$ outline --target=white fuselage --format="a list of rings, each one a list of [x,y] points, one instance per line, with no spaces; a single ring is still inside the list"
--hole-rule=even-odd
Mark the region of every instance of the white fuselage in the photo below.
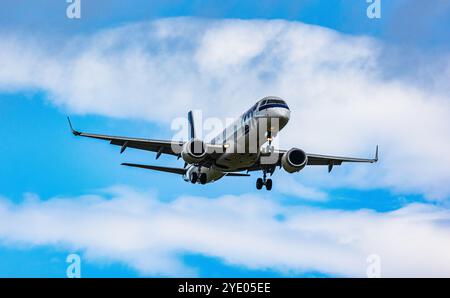
[[[236,172],[245,170],[257,163],[261,152],[260,148],[271,138],[275,137],[280,130],[288,123],[290,116],[290,111],[285,102],[278,98],[271,97],[262,99],[253,106],[220,134],[210,141],[211,144],[226,145],[225,151],[216,159],[214,164],[210,167],[198,167],[193,165],[189,166],[188,170],[185,176],[185,180],[189,180],[190,175],[194,172],[207,174],[207,182],[213,182],[223,177],[228,172]]]

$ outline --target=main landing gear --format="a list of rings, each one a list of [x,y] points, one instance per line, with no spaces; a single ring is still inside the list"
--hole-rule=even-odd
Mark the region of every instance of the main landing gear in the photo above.
[[[207,180],[207,177],[205,173],[201,173],[193,172],[191,175],[191,181],[194,185],[197,181],[200,181],[200,184],[206,184]]]
[[[204,184],[202,185],[206,184],[207,179],[207,175],[205,173],[201,173],[203,174],[200,174],[199,179],[201,184]]]
[[[256,182],[256,187],[258,190],[262,189],[262,188],[264,184],[266,188],[269,192],[272,188],[272,180],[270,179],[266,179],[266,171],[263,171],[263,178],[258,178]]]

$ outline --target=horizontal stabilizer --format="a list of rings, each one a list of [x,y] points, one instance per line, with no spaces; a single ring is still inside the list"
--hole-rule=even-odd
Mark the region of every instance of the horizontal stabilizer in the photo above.
[[[127,163],[122,163],[122,165],[132,167],[134,167],[146,169],[159,171],[173,173],[183,175],[185,174],[187,170],[183,168],[175,168],[158,166],[148,165],[137,164]]]
[[[242,177],[246,177],[250,176],[250,174],[242,173],[227,173],[226,176]]]

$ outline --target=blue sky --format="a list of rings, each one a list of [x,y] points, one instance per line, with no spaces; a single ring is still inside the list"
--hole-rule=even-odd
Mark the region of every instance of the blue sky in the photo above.
[[[437,263],[448,268],[449,254],[431,247],[448,245],[449,213],[448,158],[437,158],[449,148],[448,135],[449,90],[446,83],[450,77],[450,6],[444,1],[437,1],[433,9],[417,1],[382,1],[382,19],[372,20],[366,17],[367,1],[127,1],[82,1],[82,19],[66,19],[66,1],[39,1],[20,5],[12,1],[1,1],[0,22],[0,128],[0,185],[1,211],[5,218],[0,223],[0,276],[65,277],[65,258],[70,252],[82,255],[82,277],[187,276],[219,277],[346,276],[365,276],[367,253],[379,253],[387,276],[449,276],[449,270],[430,268]],[[156,162],[152,153],[128,150],[120,156],[118,148],[96,140],[75,139],[69,132],[65,116],[70,114],[76,128],[100,133],[155,138],[171,138],[170,120],[194,108],[202,108],[208,116],[236,116],[268,92],[283,96],[294,108],[291,123],[284,133],[291,136],[280,140],[280,146],[300,146],[318,153],[371,156],[376,143],[380,145],[381,163],[375,166],[346,165],[334,169],[330,175],[323,169],[307,169],[288,179],[287,174],[277,170],[274,176],[274,192],[257,192],[254,188],[255,173],[251,178],[228,178],[206,186],[192,185],[175,176],[120,167],[121,161],[178,165],[183,163],[170,157],[162,157]],[[134,227],[133,211],[125,206],[136,206],[148,213],[136,215],[146,226],[155,227],[155,239],[163,241],[165,245],[150,244],[153,234],[140,228],[130,231],[137,236],[126,243],[129,235],[119,229],[116,238],[109,236],[108,223],[123,223]],[[390,231],[399,231],[412,243],[430,243],[413,250],[402,251],[392,248],[398,242],[389,237]],[[89,223],[98,223],[99,241],[95,241],[82,229]],[[164,215],[192,227],[205,227],[205,231],[174,226],[159,218]],[[265,69],[271,63],[293,65],[294,70],[279,75],[277,67]],[[220,43],[223,38],[242,35],[237,48]],[[280,45],[280,53],[269,48],[269,41],[293,41]],[[159,28],[174,38],[167,40],[154,32]],[[156,70],[134,69],[142,61]],[[255,242],[246,242],[245,235],[255,236]],[[233,228],[234,224],[243,228],[242,236]],[[187,74],[196,58],[195,72]],[[158,228],[171,229],[165,237]],[[206,79],[200,74],[213,74],[213,79]],[[50,223],[62,225],[56,232]],[[191,222],[189,217],[199,216],[198,222]],[[223,232],[223,240],[212,237]],[[272,244],[279,240],[283,247]],[[157,219],[147,222],[147,216]]]

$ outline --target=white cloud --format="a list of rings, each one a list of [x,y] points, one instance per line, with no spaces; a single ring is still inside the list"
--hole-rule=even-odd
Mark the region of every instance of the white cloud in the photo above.
[[[296,197],[303,200],[320,202],[324,202],[328,200],[328,194],[317,189],[310,187],[304,185],[298,182],[290,175],[284,175],[283,177],[277,180],[277,189],[280,193]]]
[[[286,273],[296,273],[313,270],[340,276],[366,276],[367,256],[375,253],[381,257],[381,276],[450,276],[450,225],[450,211],[426,204],[413,204],[392,212],[380,213],[369,210],[348,211],[319,209],[280,205],[272,200],[252,195],[226,196],[213,199],[198,197],[182,197],[170,202],[160,201],[152,192],[138,192],[122,187],[113,187],[104,194],[69,198],[57,197],[42,201],[31,195],[23,203],[13,204],[5,199],[0,202],[0,235],[3,245],[49,245],[85,251],[82,258],[97,261],[105,260],[125,263],[145,275],[159,274],[173,276],[195,274],[195,268],[188,267],[182,260],[183,253],[194,253],[218,258],[227,264],[242,266],[253,269],[270,269]]]
[[[380,146],[381,163],[374,167],[368,166],[346,167],[334,170],[330,180],[321,174],[304,177],[317,187],[359,187],[363,188],[386,187],[399,192],[423,194],[432,199],[448,198],[450,191],[450,137],[450,103],[447,84],[436,83],[434,87],[424,88],[420,81],[448,82],[450,78],[450,67],[435,67],[435,62],[417,76],[393,76],[396,70],[387,69],[380,52],[386,52],[387,47],[380,42],[366,37],[347,36],[321,27],[286,21],[202,20],[187,18],[176,18],[126,26],[102,31],[92,35],[69,38],[56,48],[44,43],[43,39],[5,37],[0,39],[0,90],[20,90],[24,88],[44,89],[53,103],[78,113],[95,113],[108,116],[146,119],[167,122],[176,116],[184,115],[188,109],[202,108],[207,116],[235,116],[261,97],[272,94],[284,97],[292,108],[292,120],[280,136],[282,145],[302,147],[311,152],[345,155],[369,155],[377,142]],[[450,61],[447,57],[432,57],[444,61]]]

